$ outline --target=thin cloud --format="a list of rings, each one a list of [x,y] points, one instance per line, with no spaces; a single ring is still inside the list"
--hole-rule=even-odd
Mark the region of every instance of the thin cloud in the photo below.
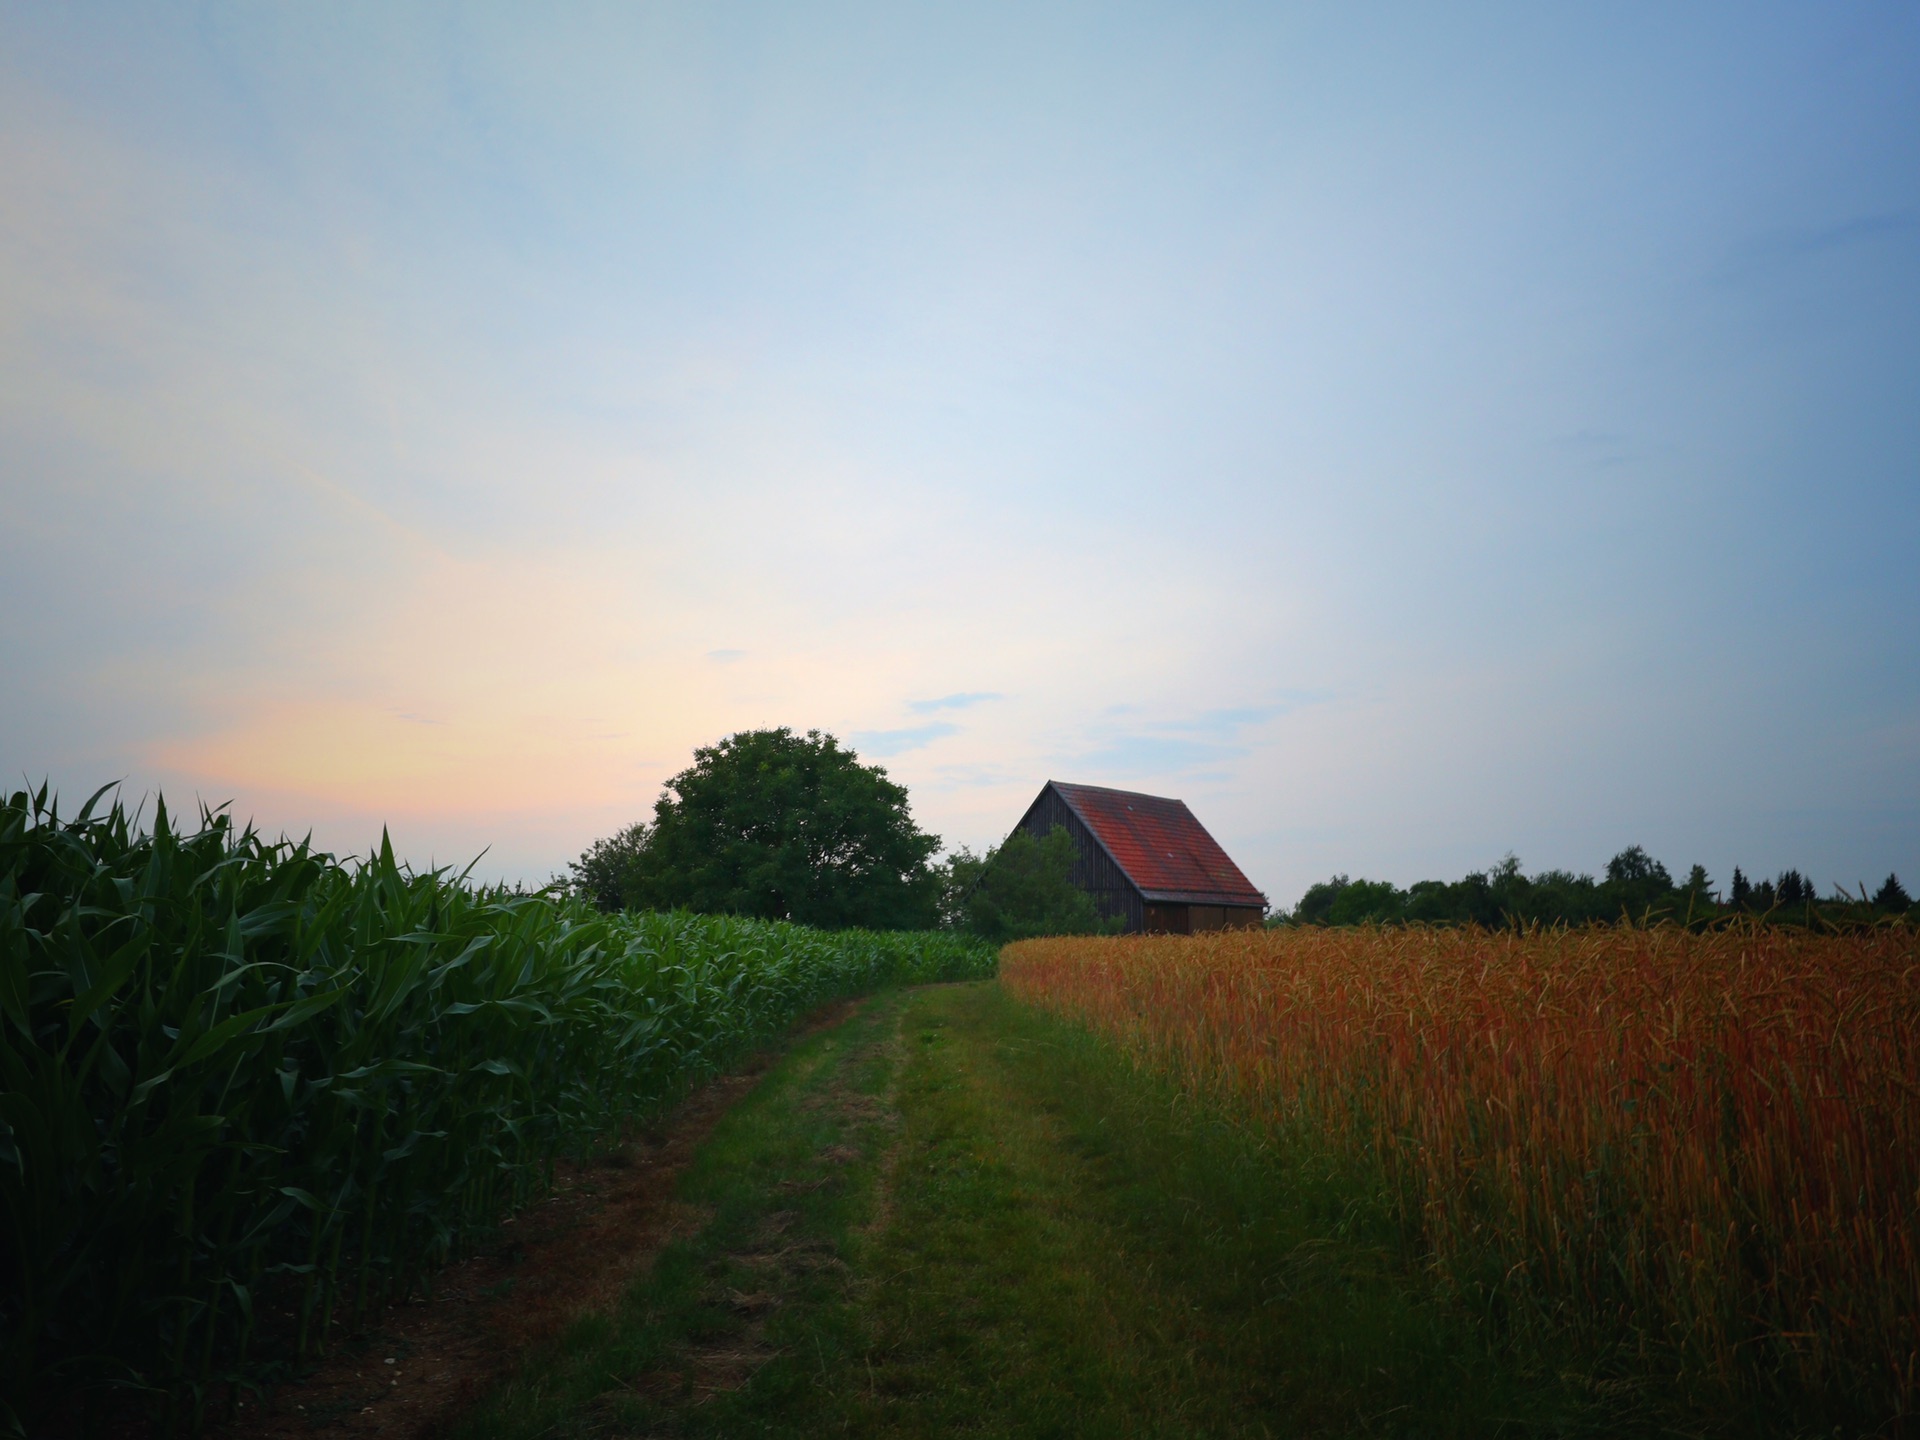
[[[1073,757],[1067,762],[1078,770],[1074,777],[1084,783],[1097,783],[1102,779],[1131,779],[1145,776],[1183,774],[1203,766],[1217,765],[1247,753],[1244,747],[1169,736],[1140,734],[1114,737]]]
[[[1001,765],[976,763],[938,765],[934,771],[937,780],[931,788],[946,790],[969,788],[994,788],[1025,782],[1031,778],[1028,772]]]
[[[1905,241],[1920,236],[1920,211],[1902,210],[1863,215],[1825,226],[1773,230],[1753,237],[1733,250],[1722,269],[1722,278],[1736,281],[1775,270],[1798,261],[1806,261],[1875,244]]]
[[[1323,693],[1301,691],[1288,693],[1278,700],[1263,705],[1214,709],[1187,719],[1161,722],[1146,727],[1153,731],[1179,735],[1208,735],[1223,739],[1235,739],[1241,731],[1330,698]]]
[[[965,709],[983,703],[1000,700],[1004,698],[999,692],[961,692],[933,699],[909,702],[907,708],[915,713],[927,714],[945,710],[956,710]]]
[[[1775,254],[1794,256],[1809,256],[1881,239],[1911,235],[1920,230],[1920,212],[1906,210],[1859,216],[1837,224],[1801,231],[1782,232],[1763,243],[1763,249]]]
[[[1634,456],[1626,436],[1612,432],[1585,429],[1558,437],[1552,442],[1553,448],[1598,468],[1612,468],[1627,464]]]
[[[929,725],[884,731],[855,732],[851,738],[856,751],[876,757],[888,757],[923,748],[937,740],[959,732],[961,727],[945,722],[937,722]]]
[[[1086,749],[1061,756],[1062,763],[1075,767],[1076,775],[1093,784],[1101,778],[1121,779],[1176,774],[1188,780],[1201,780],[1225,773],[1217,768],[1252,752],[1242,733],[1328,697],[1320,692],[1287,692],[1266,704],[1212,709],[1188,717],[1117,726],[1095,726]],[[1130,706],[1109,707],[1107,714],[1126,714]]]
[[[1232,708],[1209,711],[1185,720],[1164,722],[1150,727],[1154,730],[1175,734],[1193,734],[1232,738],[1244,728],[1284,714],[1289,707],[1270,704],[1270,706]]]
[[[706,658],[716,663],[723,664],[732,664],[746,657],[747,651],[739,649],[717,649],[706,652]]]

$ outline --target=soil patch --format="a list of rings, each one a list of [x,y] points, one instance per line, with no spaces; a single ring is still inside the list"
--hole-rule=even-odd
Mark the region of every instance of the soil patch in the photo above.
[[[332,1353],[298,1381],[280,1384],[262,1398],[249,1397],[231,1420],[209,1424],[208,1433],[226,1440],[312,1440],[316,1437],[420,1437],[444,1430],[470,1401],[513,1372],[529,1349],[551,1340],[582,1314],[609,1307],[668,1242],[695,1230],[705,1217],[675,1199],[676,1180],[720,1119],[756,1085],[778,1054],[769,1048],[736,1072],[704,1084],[663,1119],[598,1161],[558,1166],[554,1194],[509,1219],[488,1251],[446,1268],[435,1277],[432,1297],[387,1307],[357,1334],[336,1339]],[[845,1022],[864,1002],[851,1000],[833,1003],[811,1014],[780,1047]]]

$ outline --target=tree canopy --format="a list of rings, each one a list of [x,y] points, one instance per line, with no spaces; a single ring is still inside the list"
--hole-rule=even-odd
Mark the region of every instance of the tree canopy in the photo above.
[[[739,733],[696,751],[693,765],[668,780],[650,825],[633,826],[589,849],[572,867],[574,886],[606,908],[683,909],[791,920],[820,928],[929,929],[938,919],[939,882],[929,863],[940,841],[916,827],[904,788],[818,730],[799,735],[784,727]]]

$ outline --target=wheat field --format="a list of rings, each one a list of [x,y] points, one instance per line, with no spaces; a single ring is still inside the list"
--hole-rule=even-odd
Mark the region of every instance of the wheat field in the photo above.
[[[1415,1258],[1501,1331],[1576,1342],[1618,1369],[1682,1386],[1697,1405],[1784,1403],[1811,1414],[1883,1419],[1912,1412],[1920,1390],[1920,954],[1907,927],[1822,935],[1781,927],[1743,926],[1696,934],[1677,927],[1508,932],[1414,927],[1225,932],[1209,936],[1031,940],[1003,951],[1001,979],[1018,997],[1084,1024],[1292,1145],[1372,1176],[1401,1218]]]

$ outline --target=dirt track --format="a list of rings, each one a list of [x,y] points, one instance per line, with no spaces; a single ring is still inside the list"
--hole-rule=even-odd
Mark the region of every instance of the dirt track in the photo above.
[[[386,1307],[359,1333],[335,1337],[332,1353],[305,1376],[241,1405],[231,1422],[211,1424],[209,1433],[227,1440],[429,1436],[445,1428],[471,1399],[514,1370],[527,1350],[555,1337],[576,1317],[613,1304],[629,1281],[671,1240],[698,1227],[704,1217],[674,1199],[676,1179],[721,1118],[756,1085],[778,1053],[769,1049],[732,1074],[710,1081],[659,1122],[598,1163],[561,1165],[554,1195],[512,1218],[489,1249],[436,1275],[431,1299]],[[794,1039],[838,1025],[855,1013],[861,1002],[845,1001],[821,1009],[794,1032]]]

